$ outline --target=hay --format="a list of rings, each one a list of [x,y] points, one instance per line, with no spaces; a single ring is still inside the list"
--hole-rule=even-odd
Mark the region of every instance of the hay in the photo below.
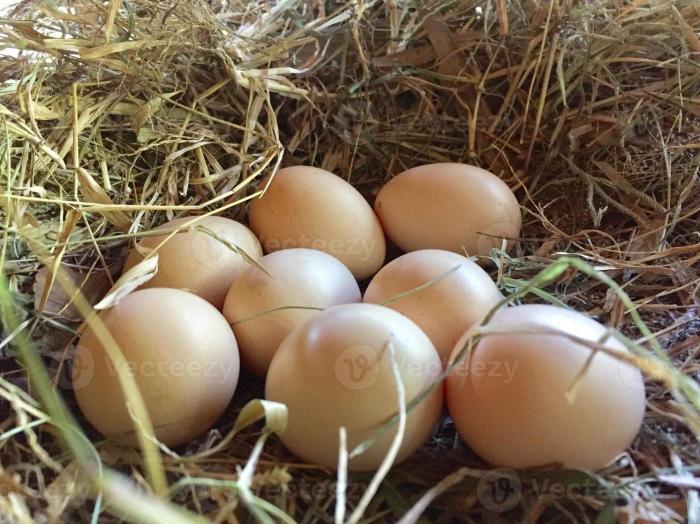
[[[65,374],[78,325],[68,309],[52,306],[62,297],[44,287],[37,312],[32,284],[42,260],[65,266],[88,298],[116,280],[126,248],[146,230],[176,215],[214,213],[245,219],[245,199],[255,196],[256,180],[283,164],[309,163],[344,176],[370,199],[384,180],[406,168],[427,162],[460,161],[478,164],[500,175],[519,195],[524,213],[523,237],[513,254],[494,254],[494,275],[506,292],[520,292],[563,253],[585,262],[597,272],[564,268],[551,283],[532,289],[541,299],[556,300],[600,318],[646,348],[654,345],[634,320],[623,297],[595,276],[603,274],[621,287],[679,373],[698,378],[700,221],[700,8],[694,0],[618,2],[614,0],[387,2],[169,2],[148,1],[72,2],[69,8],[27,0],[10,9],[0,24],[2,47],[22,50],[0,56],[0,197],[3,244],[0,258],[14,308],[4,301],[0,394],[0,510],[10,522],[111,520],[131,508],[130,518],[187,522],[170,504],[159,505],[121,478],[104,480],[105,502],[88,489],[92,481],[56,438],[62,423],[49,403],[38,403],[42,387],[27,381],[15,355],[41,354],[56,387],[72,405]],[[629,521],[699,521],[697,418],[692,396],[679,382],[648,379],[648,412],[642,432],[626,456],[598,475],[550,469],[520,473],[522,496],[504,515],[510,520]],[[265,444],[247,493],[238,473],[256,448],[257,432],[245,431],[218,448],[243,403],[263,393],[258,381],[244,376],[234,410],[212,432],[176,455],[160,455],[173,504],[217,522],[245,520],[250,511],[271,518],[270,502],[299,522],[333,521],[336,492],[333,473],[294,461],[273,438]],[[367,521],[397,521],[425,494],[427,520],[440,522],[496,519],[493,508],[478,487],[486,466],[460,443],[447,417],[419,453],[391,471],[364,514]],[[100,443],[100,461],[145,488],[148,473],[138,452]],[[350,514],[371,482],[365,475],[349,475],[345,492]]]

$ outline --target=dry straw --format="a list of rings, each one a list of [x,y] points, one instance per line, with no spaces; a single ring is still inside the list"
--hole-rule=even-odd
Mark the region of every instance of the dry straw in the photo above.
[[[140,420],[140,450],[124,449],[78,430],[65,375],[79,326],[75,322],[77,311],[94,320],[89,303],[117,280],[125,249],[152,227],[174,216],[216,214],[245,220],[245,201],[256,196],[257,181],[282,165],[305,163],[329,169],[346,178],[370,199],[387,177],[421,163],[451,161],[473,162],[500,175],[520,196],[524,215],[523,236],[514,253],[493,252],[493,274],[513,301],[547,300],[598,316],[619,333],[648,377],[648,408],[644,428],[627,455],[597,474],[546,469],[520,473],[522,493],[503,518],[528,521],[700,522],[698,416],[700,265],[700,7],[695,0],[553,0],[420,2],[408,0],[350,2],[129,0],[55,2],[23,0],[5,12],[0,28],[0,198],[3,336],[0,353],[0,514],[11,522],[109,522],[124,518],[139,522],[332,521],[346,517],[369,522],[462,521],[494,519],[493,507],[476,489],[487,468],[461,444],[447,418],[417,455],[393,469],[379,486],[363,475],[342,475],[339,488],[333,472],[295,461],[270,434],[283,427],[284,407],[252,401],[234,424],[243,404],[263,394],[259,382],[243,379],[234,409],[217,428],[185,449],[166,450],[153,440],[147,417],[140,417],[138,392],[124,379],[135,417]],[[46,284],[33,289],[34,277],[43,264],[50,268]],[[263,433],[244,429],[264,418]]]

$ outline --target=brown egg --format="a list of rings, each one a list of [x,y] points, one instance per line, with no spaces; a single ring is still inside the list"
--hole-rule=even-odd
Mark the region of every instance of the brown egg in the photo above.
[[[643,379],[638,369],[607,354],[598,351],[574,391],[566,394],[591,355],[590,348],[566,336],[590,342],[602,341],[607,333],[605,327],[587,316],[567,309],[546,305],[523,305],[499,310],[485,328],[493,333],[484,336],[473,350],[471,356],[460,363],[447,378],[447,404],[459,433],[474,451],[493,465],[520,468],[540,466],[557,463],[570,468],[598,469],[608,464],[632,443],[641,425],[645,408],[645,393]],[[603,347],[624,355],[628,351],[617,339],[607,337]],[[456,344],[454,358],[468,340],[469,332]]]
[[[390,309],[370,304],[351,304],[330,308],[294,330],[284,341],[273,358],[266,380],[266,399],[285,403],[290,411],[287,429],[280,437],[283,443],[301,459],[331,468],[337,467],[340,427],[346,427],[349,451],[372,435],[374,431],[397,412],[399,404],[396,382],[391,363],[392,347],[408,403],[438,379],[442,368],[438,355],[427,336],[409,319]],[[438,385],[408,413],[406,429],[397,460],[403,460],[420,446],[431,432],[440,414],[443,401],[442,385]],[[348,466],[350,470],[373,470],[382,463],[398,428],[394,425],[379,437],[367,451],[351,459]]]
[[[183,444],[207,431],[221,415],[233,396],[239,376],[239,357],[235,337],[224,317],[210,304],[198,296],[176,289],[154,288],[133,292],[111,309],[101,312],[100,317],[121,350],[130,367],[144,400],[158,439],[169,447]],[[115,369],[93,330],[87,329],[79,341],[72,371],[73,386],[79,407],[89,422],[104,435],[130,443],[135,442],[134,423],[125,402]]]
[[[383,264],[386,249],[384,235],[377,218],[369,205],[358,191],[340,177],[321,169],[307,166],[297,166],[278,170],[263,197],[252,200],[250,210],[250,227],[258,236],[266,253],[297,247],[317,249],[334,256],[347,266],[356,278],[363,279],[375,273]]]
[[[415,322],[430,338],[445,363],[449,357],[455,344],[468,328],[484,317],[503,297],[490,277],[480,266],[463,256],[444,250],[419,250],[404,255],[390,262],[374,276],[365,293],[364,302],[382,304],[403,314]]]
[[[299,248],[280,251],[266,255],[259,261],[261,268],[250,267],[237,278],[229,291],[223,310],[224,315],[232,326],[239,345],[243,366],[258,375],[264,376],[275,352],[286,336],[296,327],[320,312],[309,308],[325,309],[332,306],[361,301],[359,287],[352,274],[339,260],[332,256],[317,250]],[[297,308],[287,306],[302,306]]]
[[[488,256],[492,248],[500,248],[504,238],[509,240],[509,247],[520,234],[521,218],[518,201],[505,183],[492,173],[471,165],[452,163],[439,163],[416,167],[400,173],[384,185],[376,197],[374,208],[388,237],[401,249],[406,252],[431,248],[447,250],[462,254]]]
[[[258,260],[262,255],[262,249],[255,235],[245,226],[233,220],[211,216],[192,222],[196,217],[185,217],[173,220],[154,229],[154,231],[164,230],[164,235],[152,236],[144,236],[139,242],[142,247],[153,249],[166,239],[169,233],[182,226],[184,230],[170,238],[158,251],[159,261],[157,274],[141,288],[163,287],[183,289],[199,295],[219,309],[223,306],[226,294],[236,276],[250,265],[242,255],[233,250],[231,246],[237,246],[253,260]],[[125,264],[124,272],[144,258],[134,249],[130,253]],[[218,238],[205,231],[195,229],[199,227],[204,228],[215,234]]]

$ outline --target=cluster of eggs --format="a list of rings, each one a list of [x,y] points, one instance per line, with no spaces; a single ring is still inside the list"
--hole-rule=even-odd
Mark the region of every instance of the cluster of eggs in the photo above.
[[[599,468],[611,461],[632,442],[641,424],[646,400],[641,373],[625,361],[626,348],[599,323],[571,310],[545,305],[500,307],[484,327],[479,324],[504,299],[486,270],[462,254],[487,256],[493,248],[507,247],[520,235],[521,219],[518,202],[504,181],[484,170],[463,164],[433,164],[410,169],[391,179],[377,194],[374,210],[350,184],[325,170],[301,166],[282,169],[262,183],[265,191],[250,207],[250,227],[221,217],[186,217],[168,223],[146,235],[127,260],[127,268],[141,261],[146,250],[157,249],[159,264],[156,277],[99,316],[123,353],[142,393],[159,440],[170,446],[180,445],[208,430],[223,413],[235,393],[240,365],[265,379],[265,398],[287,405],[289,420],[281,441],[299,458],[332,468],[338,462],[339,428],[346,427],[348,450],[374,436],[373,445],[348,461],[351,470],[372,470],[380,464],[396,435],[397,425],[376,433],[404,404],[409,406],[398,461],[410,455],[429,437],[446,404],[459,433],[475,452],[496,466],[524,467],[558,463],[568,467]],[[134,421],[104,347],[106,340],[91,326],[80,339],[72,371],[77,402],[88,420],[104,435],[133,440]],[[385,265],[385,234],[404,254]],[[372,278],[362,296],[357,280]],[[462,358],[470,339],[474,347]]]

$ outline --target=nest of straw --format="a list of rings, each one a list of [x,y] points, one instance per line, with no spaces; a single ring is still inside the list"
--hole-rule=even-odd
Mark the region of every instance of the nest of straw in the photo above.
[[[350,2],[280,1],[80,0],[63,3],[22,0],[0,19],[0,211],[3,333],[0,358],[0,522],[106,521],[170,522],[274,520],[333,521],[336,502],[335,473],[295,461],[273,437],[266,441],[254,472],[245,466],[267,431],[257,426],[230,433],[242,405],[263,393],[258,381],[244,376],[231,411],[207,436],[176,452],[145,455],[104,442],[84,427],[95,448],[70,428],[71,391],[66,376],[80,319],[118,276],[126,249],[147,229],[175,216],[213,212],[245,221],[246,199],[255,193],[256,180],[282,165],[311,164],[342,175],[370,199],[387,178],[417,164],[446,161],[474,163],[500,175],[520,197],[524,216],[523,236],[512,254],[495,253],[493,274],[505,292],[563,303],[598,318],[634,339],[647,376],[648,408],[643,430],[629,451],[608,469],[597,473],[551,469],[519,472],[523,492],[514,506],[500,515],[478,495],[478,482],[489,469],[460,442],[448,417],[414,458],[392,470],[363,510],[365,522],[397,521],[426,493],[435,496],[422,518],[437,522],[494,520],[617,522],[679,522],[700,520],[698,375],[700,222],[700,7],[695,0],[618,2],[614,0],[515,0],[428,2],[405,0]],[[372,478],[351,474],[346,490],[349,511],[362,503]],[[149,481],[155,467],[168,484],[165,494]],[[44,267],[63,268],[65,287],[54,281]],[[553,263],[559,271],[541,279]],[[82,293],[65,292],[73,283]]]

